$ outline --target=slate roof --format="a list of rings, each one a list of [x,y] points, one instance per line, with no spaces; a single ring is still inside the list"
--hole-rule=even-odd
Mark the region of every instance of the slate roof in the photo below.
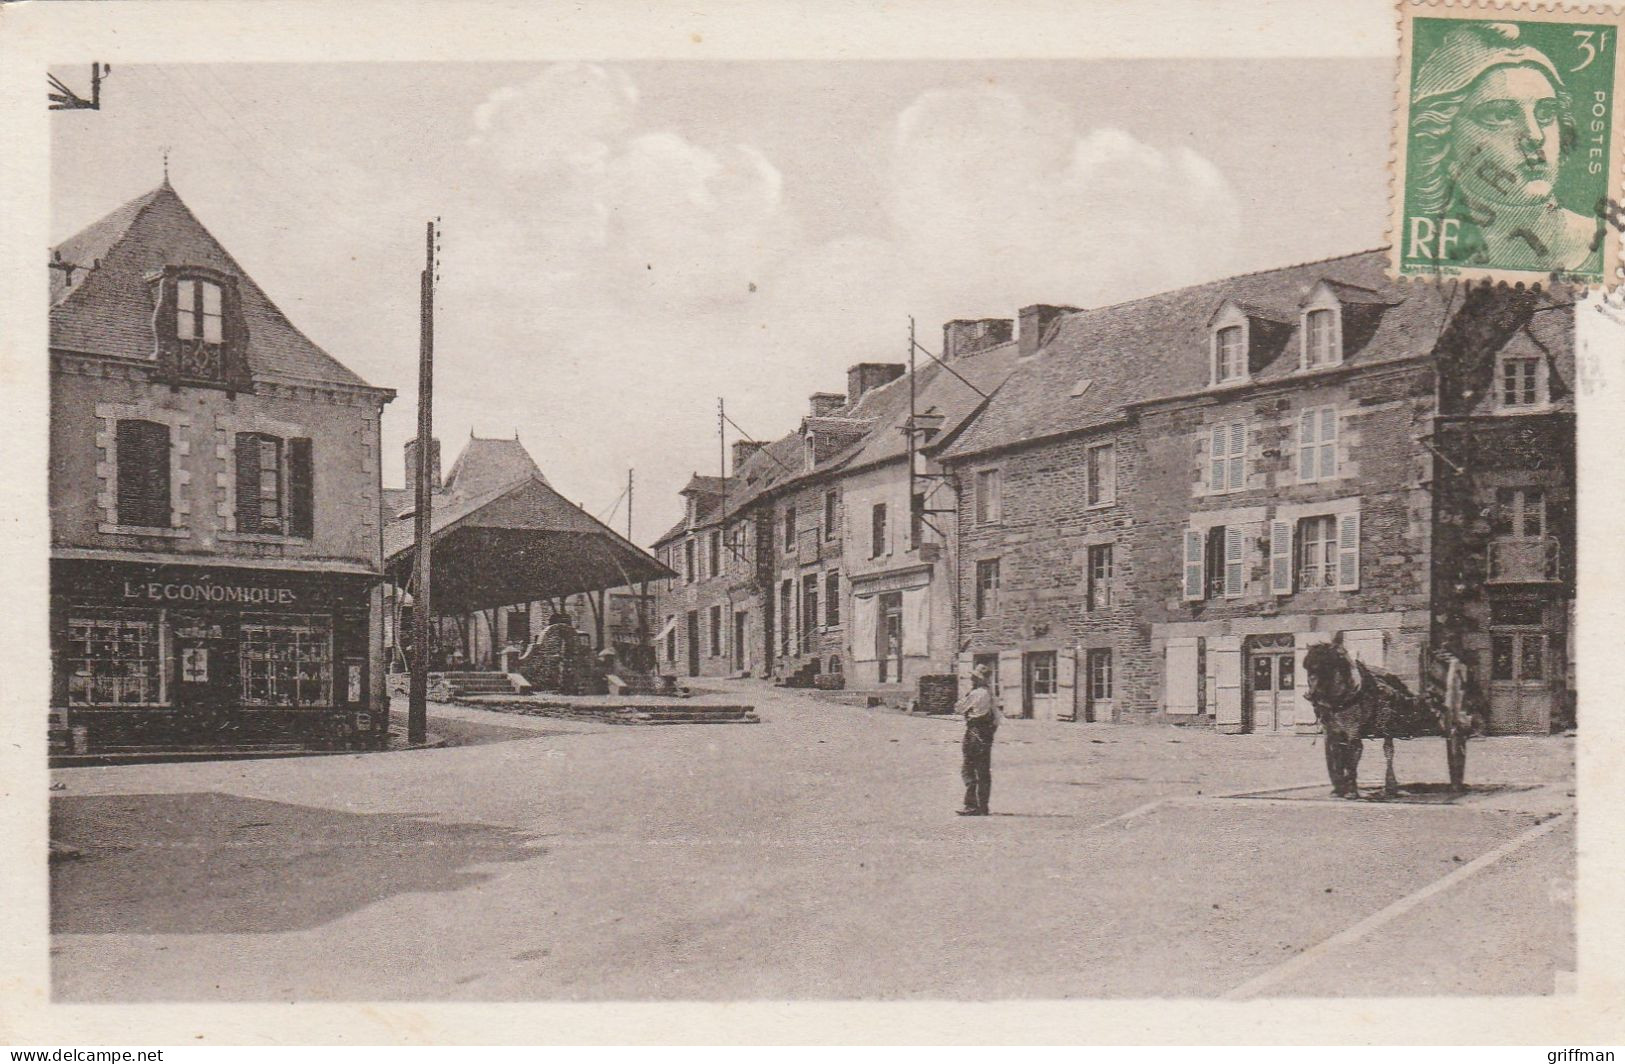
[[[74,272],[71,285],[65,270],[50,268],[50,345],[53,349],[146,361],[153,359],[155,343],[152,324],[154,302],[147,276],[169,264],[209,267],[236,277],[248,334],[247,360],[255,376],[292,382],[370,387],[298,330],[194,215],[167,182],[115,210],[53,248],[53,259],[92,268]]]
[[[464,448],[447,473],[444,482],[444,494],[455,499],[469,498],[532,475],[546,481],[535,461],[516,437],[491,439],[475,437],[471,434]]]
[[[1273,358],[1252,375],[1253,384],[1282,379],[1298,371],[1299,309],[1303,295],[1322,280],[1353,289],[1362,304],[1360,321],[1345,319],[1345,365],[1369,365],[1424,354],[1432,349],[1447,315],[1448,288],[1432,284],[1395,282],[1386,275],[1386,250],[1375,250],[1215,281],[1098,309],[1087,309],[1061,317],[1051,341],[1034,356],[1020,361],[986,408],[942,454],[951,459],[1034,440],[1088,430],[1122,418],[1132,404],[1202,392],[1209,386],[1209,322],[1215,310],[1227,300],[1290,324],[1283,342],[1272,346]],[[1073,394],[1080,379],[1092,381],[1080,397]]]

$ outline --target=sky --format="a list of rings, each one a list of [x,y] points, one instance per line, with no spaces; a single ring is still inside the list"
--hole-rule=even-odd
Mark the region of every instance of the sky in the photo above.
[[[161,182],[166,147],[171,184],[301,330],[369,382],[398,390],[383,423],[385,486],[403,484],[402,444],[415,433],[419,276],[426,220],[442,220],[434,421],[448,467],[469,435],[520,437],[555,487],[624,530],[627,469],[636,470],[634,538],[646,545],[680,516],[679,490],[692,472],[718,473],[717,399],[742,430],[763,441],[795,430],[813,392],[845,390],[845,368],[860,361],[906,361],[909,316],[934,351],[946,319],[1011,316],[1031,302],[1094,307],[1227,275],[1374,248],[1385,240],[1391,58],[994,61],[664,61],[539,63],[119,64],[106,83],[102,110],[51,114],[53,243]]]

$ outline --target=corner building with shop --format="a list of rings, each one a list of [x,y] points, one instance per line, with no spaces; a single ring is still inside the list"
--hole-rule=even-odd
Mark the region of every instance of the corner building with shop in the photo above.
[[[379,422],[392,391],[368,385],[302,334],[207,230],[167,182],[59,244],[50,262],[51,736],[53,752],[75,756],[161,750],[342,747],[377,742],[388,730],[381,662]]]

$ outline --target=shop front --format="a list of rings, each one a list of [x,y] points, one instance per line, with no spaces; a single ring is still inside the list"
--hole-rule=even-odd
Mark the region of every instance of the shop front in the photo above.
[[[53,753],[88,754],[129,750],[226,748],[293,744],[304,748],[340,748],[377,743],[387,732],[387,713],[370,703],[369,598],[376,577],[364,573],[55,559],[52,563],[51,626],[53,669],[51,732]]]

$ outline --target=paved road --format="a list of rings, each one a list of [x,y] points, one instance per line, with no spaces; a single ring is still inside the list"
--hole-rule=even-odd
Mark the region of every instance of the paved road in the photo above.
[[[432,727],[476,743],[435,750],[267,761],[82,768],[54,772],[53,834],[85,855],[53,866],[53,976],[57,998],[70,1001],[972,998],[1370,994],[1540,994],[1573,969],[1572,739],[1496,739],[1474,744],[1469,779],[1497,785],[1455,805],[1326,802],[1322,756],[1313,738],[1226,737],[1188,729],[1009,722],[995,750],[994,817],[958,818],[956,725],[753,688],[762,725],[623,727],[445,709]],[[1401,744],[1401,779],[1440,780],[1445,770],[1440,743]],[[1381,754],[1373,743],[1363,768],[1380,780]],[[1529,832],[1536,833],[1503,857],[1481,861]],[[1274,798],[1217,797],[1239,791],[1274,791]]]

